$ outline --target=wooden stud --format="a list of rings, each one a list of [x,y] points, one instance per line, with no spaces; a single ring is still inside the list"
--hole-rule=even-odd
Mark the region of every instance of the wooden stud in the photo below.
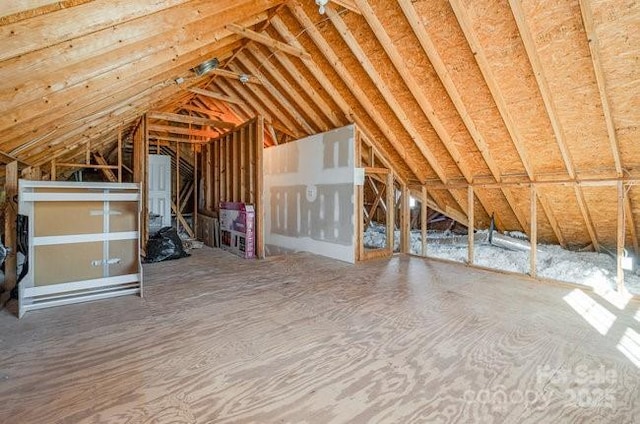
[[[474,263],[475,232],[474,227],[475,223],[475,219],[474,215],[475,207],[474,208],[475,203],[474,188],[470,185],[467,190],[468,198],[468,215],[467,213],[468,221],[467,225],[468,229],[468,264],[473,265]]]
[[[422,256],[427,256],[427,224],[428,226],[427,215],[428,211],[427,207],[427,203],[428,193],[427,188],[424,184],[421,188],[422,199],[421,204],[421,212],[420,210],[421,218],[421,248]]]
[[[533,278],[537,278],[537,201],[536,188],[534,185],[530,185],[530,232],[529,236],[530,240],[530,276]]]
[[[395,203],[395,196],[394,177],[393,172],[389,172],[386,177],[386,203],[388,206],[386,212],[387,221],[386,222],[386,247],[389,255],[394,253],[395,229],[395,211],[393,206]]]
[[[193,231],[197,238],[198,230],[198,206],[199,184],[199,177],[198,175],[200,156],[196,146],[193,147],[194,159],[193,192],[193,210],[192,214],[193,226]]]
[[[0,296],[0,308],[2,308],[10,298],[11,292],[17,283],[17,226],[18,204],[17,205],[19,169],[17,161],[13,161],[6,165],[5,170],[5,196],[4,225],[4,244],[8,250],[5,260],[5,274],[3,290]]]
[[[256,230],[256,252],[259,259],[264,259],[265,255],[264,236],[264,186],[263,178],[264,178],[263,162],[264,140],[264,120],[260,115],[256,121],[256,141],[255,145],[256,151],[255,172],[256,176],[255,188]]]
[[[176,196],[175,205],[180,205],[180,152],[181,148],[180,147],[180,143],[175,142],[176,148],[175,158],[176,162],[176,168],[175,173],[176,171],[175,196]],[[180,224],[182,215],[180,210],[177,206],[175,210],[176,214],[176,230],[179,234],[180,228]]]
[[[616,260],[617,270],[616,275],[617,291],[621,293],[625,292],[626,290],[624,282],[624,273],[623,264],[625,241],[625,222],[624,203],[625,191],[623,182],[619,181],[617,185],[617,241]]]
[[[56,181],[57,177],[56,160],[55,158],[51,160],[51,164],[50,179],[52,181]]]
[[[231,173],[232,179],[231,183],[232,193],[232,199],[235,203],[240,201],[240,171],[241,171],[239,155],[240,145],[244,140],[244,132],[247,127],[243,127],[238,131],[233,133],[230,141],[232,149],[231,162]]]
[[[123,164],[122,151],[122,128],[118,128],[117,149],[117,161],[118,163],[117,168],[117,172],[118,182],[122,184],[122,168]]]
[[[411,252],[411,246],[410,227],[411,223],[410,216],[411,209],[410,208],[410,192],[407,185],[403,184],[401,188],[401,202],[400,209],[401,213],[400,220],[400,239],[401,253],[407,254]]]

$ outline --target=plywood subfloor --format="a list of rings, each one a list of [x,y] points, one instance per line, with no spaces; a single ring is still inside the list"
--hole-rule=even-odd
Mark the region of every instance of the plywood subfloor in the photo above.
[[[559,422],[630,423],[640,415],[640,345],[632,346],[640,331],[639,303],[629,303],[622,310],[597,295],[443,263],[405,256],[353,266],[305,254],[271,258],[263,262],[245,261],[218,250],[203,249],[182,260],[146,266],[146,298],[128,297],[34,312],[19,321],[5,311],[0,312],[0,423],[121,423],[430,422],[476,422],[521,423]],[[582,310],[585,318],[570,306],[565,298]],[[622,341],[631,360],[617,348]]]

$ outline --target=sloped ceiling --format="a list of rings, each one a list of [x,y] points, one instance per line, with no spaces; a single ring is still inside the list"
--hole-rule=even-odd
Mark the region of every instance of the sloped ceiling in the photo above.
[[[210,1],[200,0],[86,0],[66,1],[32,0],[3,2],[0,6],[0,158],[5,162],[16,158],[26,165],[46,165],[53,158],[68,160],[83,156],[87,143],[93,151],[110,148],[120,133],[126,135],[146,111],[179,113],[236,123],[261,113],[267,121],[269,145],[355,122],[404,183],[429,185],[431,198],[444,209],[464,215],[468,209],[465,183],[495,183],[475,191],[476,217],[482,222],[494,214],[501,228],[529,232],[530,195],[528,186],[513,183],[606,179],[640,177],[640,2],[628,0],[397,0],[332,0],[322,16],[313,1],[241,0]],[[539,238],[569,246],[615,245],[617,206],[616,187],[568,184],[537,187]],[[640,188],[630,185],[625,201],[627,246],[637,246],[640,216]],[[216,56],[223,71],[198,77],[190,69]],[[237,77],[248,74],[253,80],[243,85]],[[268,40],[254,41],[255,32]]]

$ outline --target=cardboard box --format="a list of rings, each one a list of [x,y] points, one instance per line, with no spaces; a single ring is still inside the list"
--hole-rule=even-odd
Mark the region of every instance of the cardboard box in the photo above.
[[[220,230],[221,248],[247,259],[255,257],[255,212],[254,205],[237,202],[221,202],[219,215],[220,225]]]

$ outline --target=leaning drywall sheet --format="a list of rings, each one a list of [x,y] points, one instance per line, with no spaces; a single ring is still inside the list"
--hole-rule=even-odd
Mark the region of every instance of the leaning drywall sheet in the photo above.
[[[269,148],[264,151],[265,217],[265,241],[267,253],[272,255],[285,251],[305,251],[349,262],[355,262],[355,225],[354,148],[355,128],[352,125],[309,137],[279,146]]]

